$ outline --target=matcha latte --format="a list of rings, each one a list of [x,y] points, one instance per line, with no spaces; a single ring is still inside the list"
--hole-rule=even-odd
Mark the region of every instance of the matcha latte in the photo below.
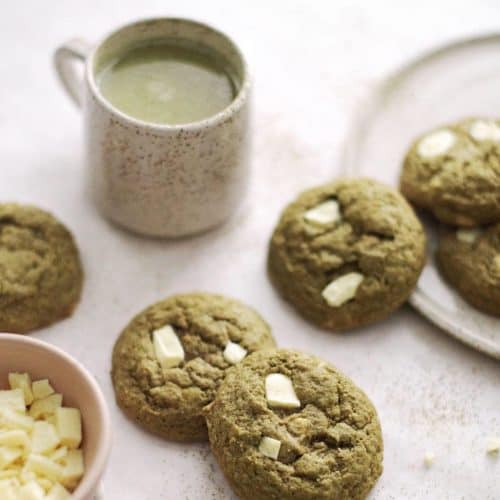
[[[202,46],[191,46],[165,41],[160,43],[139,46],[129,50],[100,70],[97,80],[102,95],[119,110],[137,119],[148,122],[175,125],[198,121],[216,114],[221,111],[231,103],[236,94],[236,87],[227,69],[223,58],[214,51]]]

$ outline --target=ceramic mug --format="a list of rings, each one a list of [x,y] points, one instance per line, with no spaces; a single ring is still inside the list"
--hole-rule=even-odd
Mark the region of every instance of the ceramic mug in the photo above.
[[[101,212],[113,222],[140,234],[161,237],[178,237],[203,231],[220,224],[234,213],[245,194],[249,176],[249,100],[250,82],[246,62],[238,47],[224,34],[204,24],[183,19],[160,18],[132,23],[114,31],[94,48],[78,39],[67,42],[55,51],[55,67],[64,87],[72,99],[83,108],[84,117],[87,181],[90,192]],[[96,72],[107,61],[111,61],[130,47],[162,39],[179,39],[209,47],[225,58],[229,65],[237,88],[236,96],[229,106],[218,113],[200,121],[178,125],[169,125],[144,122],[124,114],[103,97],[96,82]],[[84,82],[79,75],[77,63],[85,63]]]

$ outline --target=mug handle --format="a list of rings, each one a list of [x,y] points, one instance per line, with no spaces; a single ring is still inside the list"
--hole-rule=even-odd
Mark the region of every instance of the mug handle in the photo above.
[[[65,90],[78,107],[82,107],[82,80],[76,69],[76,63],[84,63],[87,56],[90,52],[91,47],[89,43],[81,39],[75,38],[65,43],[56,49],[54,56],[54,63],[56,71]]]

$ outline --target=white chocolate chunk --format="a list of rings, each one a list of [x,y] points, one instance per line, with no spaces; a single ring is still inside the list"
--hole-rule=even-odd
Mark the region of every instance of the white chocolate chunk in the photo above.
[[[37,476],[35,480],[37,481],[39,485],[43,488],[45,492],[48,492],[52,487],[55,483],[51,480],[47,478],[43,477]]]
[[[470,244],[474,243],[477,239],[482,233],[482,230],[478,228],[467,229],[461,228],[456,231],[456,237],[459,241]]]
[[[4,480],[15,478],[19,475],[19,468],[14,465],[12,466],[14,467],[1,470],[0,471],[0,484]]]
[[[278,373],[274,373],[267,376],[265,380],[265,386],[266,396],[269,406],[273,407],[290,408],[298,408],[302,405],[297,397],[291,380],[285,375]]]
[[[43,421],[37,421],[34,425],[32,435],[32,452],[34,453],[45,454],[55,449],[60,443],[60,439],[55,427],[50,423]]]
[[[34,421],[32,417],[25,415],[15,411],[10,408],[0,408],[0,427],[7,429],[11,429],[16,430],[21,429],[27,431],[31,431]]]
[[[489,441],[486,449],[487,453],[492,455],[500,453],[500,436],[494,436],[496,437],[492,437]]]
[[[45,496],[45,493],[42,487],[34,480],[32,480],[19,488],[17,495],[17,500],[44,500]]]
[[[340,208],[338,202],[334,200],[328,200],[313,208],[312,208],[305,212],[304,217],[307,221],[324,225],[332,223],[341,220]]]
[[[73,489],[78,483],[84,473],[84,465],[83,454],[81,450],[70,450],[66,458],[66,461],[61,480],[61,484],[69,489]]]
[[[500,142],[500,127],[492,120],[477,120],[472,123],[469,128],[469,132],[470,136],[476,140],[481,141],[487,141]]]
[[[71,498],[71,494],[62,486],[58,483],[56,483],[49,492],[47,496],[46,495],[45,500],[68,500]]]
[[[169,324],[153,332],[153,341],[156,357],[164,369],[165,368],[170,368],[178,366],[183,361],[185,357],[184,349],[179,339],[174,330]]]
[[[8,378],[11,389],[19,389],[23,391],[24,399],[26,405],[30,405],[33,400],[33,396],[31,380],[29,374],[25,373],[9,373]]]
[[[358,288],[364,278],[362,274],[355,272],[350,272],[331,282],[322,292],[323,297],[329,306],[335,307],[339,307],[351,299],[355,297]]]
[[[31,453],[26,462],[25,469],[34,473],[37,475],[50,479],[54,481],[59,481],[63,474],[63,467],[60,465],[55,463],[48,458],[42,455]]]
[[[13,485],[11,481],[0,481],[0,499],[5,500],[18,500],[18,498]]]
[[[29,437],[27,432],[19,429],[19,430],[0,431],[0,446],[15,447],[20,447],[28,450],[31,446]]]
[[[452,147],[456,140],[455,135],[449,130],[444,129],[437,131],[430,134],[421,139],[417,146],[417,153],[424,158],[429,158],[438,156],[443,154]]]
[[[428,468],[432,467],[435,461],[435,457],[434,453],[430,452],[426,452],[424,456],[424,465],[427,469]]]
[[[10,390],[0,390],[0,408],[9,408],[15,411],[19,412],[24,413],[26,409],[24,394],[21,389],[14,389]]]
[[[57,409],[62,406],[62,401],[63,399],[61,394],[56,393],[48,396],[42,399],[36,400],[33,402],[29,409],[28,414],[35,419],[44,418],[54,414]]]
[[[75,408],[66,408],[62,407],[56,409],[55,416],[55,423],[61,444],[70,448],[78,448],[82,439],[82,431],[81,414],[79,410]]]
[[[5,468],[22,456],[23,452],[21,448],[8,447],[2,446],[0,449],[0,470]]]
[[[55,392],[47,379],[38,380],[33,382],[32,386],[32,390],[33,394],[35,400],[43,399],[49,396]]]
[[[281,442],[273,438],[267,437],[263,437],[260,442],[259,447],[259,452],[266,456],[275,460],[277,460],[281,446]]]
[[[223,353],[224,358],[231,364],[236,364],[243,360],[247,354],[247,350],[240,346],[239,344],[229,341],[227,344]]]
[[[62,446],[48,455],[49,457],[53,462],[60,463],[64,461],[66,457],[68,452],[68,448],[66,446]]]

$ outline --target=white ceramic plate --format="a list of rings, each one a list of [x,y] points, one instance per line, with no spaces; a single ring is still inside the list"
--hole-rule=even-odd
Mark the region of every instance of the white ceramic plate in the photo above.
[[[343,164],[347,174],[369,176],[397,187],[402,160],[409,145],[415,137],[430,128],[469,116],[500,116],[500,33],[461,41],[439,48],[411,62],[386,79],[361,103],[344,152]],[[474,348],[500,359],[500,319],[482,313],[466,303],[441,278],[436,269],[434,254],[437,225],[430,217],[422,216],[429,237],[428,262],[409,301],[415,308],[445,331]]]

